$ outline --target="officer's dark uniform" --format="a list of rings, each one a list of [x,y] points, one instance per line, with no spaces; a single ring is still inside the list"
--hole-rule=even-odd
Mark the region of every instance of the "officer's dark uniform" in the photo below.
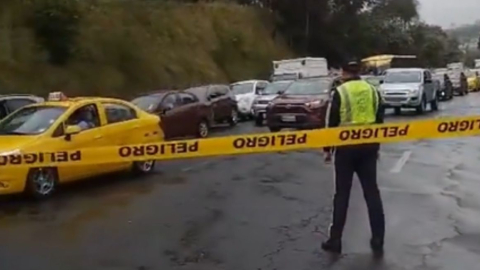
[[[374,251],[379,252],[383,251],[383,243],[385,231],[385,225],[383,207],[377,183],[377,161],[379,150],[379,144],[363,144],[337,147],[334,149],[335,187],[333,221],[330,230],[330,239],[322,244],[322,248],[328,251],[341,253],[341,242],[342,234],[346,220],[350,194],[354,173],[356,173],[361,183],[367,205],[372,234],[371,246]],[[343,68],[348,72],[356,75],[348,79],[344,80],[344,84],[332,92],[329,108],[326,121],[328,127],[335,127],[342,126],[341,113],[341,102],[345,102],[342,98],[340,91],[342,86],[346,86],[344,90],[349,91],[348,85],[354,85],[347,83],[353,81],[360,82],[361,78],[358,75],[358,64],[352,63]],[[363,91],[361,95],[358,99],[364,99],[367,94],[374,95],[377,103],[370,105],[377,110],[371,109],[371,119],[376,112],[375,119],[375,123],[383,123],[384,111],[379,94],[375,88],[365,82],[365,85],[359,83],[354,87],[369,87],[370,91]],[[348,103],[362,102],[349,99]],[[333,150],[327,147],[324,149],[327,153]]]

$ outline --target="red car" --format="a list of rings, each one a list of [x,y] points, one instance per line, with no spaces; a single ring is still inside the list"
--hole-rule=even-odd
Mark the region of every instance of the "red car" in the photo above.
[[[210,112],[209,123],[211,125],[227,122],[231,126],[235,126],[238,122],[238,112],[237,103],[234,95],[231,90],[229,85],[209,85],[205,86],[197,87],[185,90],[185,92],[191,93],[195,95],[198,99],[200,103],[209,108]]]
[[[325,127],[325,118],[331,90],[338,85],[338,81],[330,77],[317,77],[319,78],[302,79],[294,82],[282,93],[271,102],[267,108],[266,115],[267,125],[272,132],[275,132],[285,128],[304,129],[313,129]]]
[[[131,101],[135,105],[144,110],[160,116],[162,128],[164,132],[166,140],[185,137],[195,137],[204,138],[209,135],[210,121],[210,110],[209,106],[201,102],[197,96],[191,93],[182,91],[161,91],[138,97]]]

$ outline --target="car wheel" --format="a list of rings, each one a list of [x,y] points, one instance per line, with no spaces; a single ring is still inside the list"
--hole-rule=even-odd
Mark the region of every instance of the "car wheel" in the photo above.
[[[238,114],[237,110],[233,109],[232,108],[230,116],[228,120],[228,123],[231,125],[229,126],[233,126],[237,125],[238,121]]]
[[[258,126],[263,126],[263,118],[261,117],[256,117],[255,120],[255,125]]]
[[[431,101],[430,106],[432,111],[438,111],[438,99],[439,98],[435,97],[434,100]]]
[[[52,196],[56,189],[58,182],[58,173],[56,168],[33,168],[29,170],[27,177],[25,190],[27,194],[31,197],[38,200],[45,199]]]
[[[394,114],[397,115],[401,115],[401,108],[394,108]]]
[[[421,103],[416,108],[417,114],[423,114],[425,112],[426,108],[426,101],[424,97],[422,97]]]
[[[138,161],[134,162],[132,168],[132,172],[136,175],[142,175],[150,173],[154,170],[156,162],[155,160],[147,160],[145,161]]]
[[[281,129],[282,128],[276,127],[269,127],[269,130],[272,132],[279,132]]]
[[[202,120],[199,124],[197,130],[197,137],[200,138],[204,138],[208,137],[209,133],[209,129],[208,122],[206,120]]]

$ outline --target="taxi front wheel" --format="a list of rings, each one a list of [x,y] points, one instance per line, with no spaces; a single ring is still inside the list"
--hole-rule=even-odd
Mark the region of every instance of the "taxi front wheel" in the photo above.
[[[33,168],[29,170],[27,177],[26,185],[25,190],[27,194],[31,197],[35,199],[44,199],[50,197],[55,191],[56,187],[58,183],[58,173],[56,168]]]
[[[154,170],[156,162],[155,160],[149,160],[145,161],[138,161],[133,163],[132,172],[136,175],[141,175],[150,173]]]

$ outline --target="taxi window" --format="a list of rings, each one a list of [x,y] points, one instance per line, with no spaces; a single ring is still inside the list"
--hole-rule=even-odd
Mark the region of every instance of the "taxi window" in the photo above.
[[[65,112],[67,108],[56,106],[34,106],[32,107],[25,107],[6,117],[0,124],[0,136],[5,135],[37,135],[43,133],[50,128],[52,124],[56,122],[59,117]]]
[[[100,126],[100,121],[97,107],[94,103],[89,105],[86,105],[76,110],[70,115],[65,124],[68,125],[79,125],[82,130],[86,130],[95,128]]]
[[[103,103],[103,107],[104,106],[107,119],[107,123],[110,124],[127,121],[137,118],[136,111],[128,106],[122,104],[114,103]]]

